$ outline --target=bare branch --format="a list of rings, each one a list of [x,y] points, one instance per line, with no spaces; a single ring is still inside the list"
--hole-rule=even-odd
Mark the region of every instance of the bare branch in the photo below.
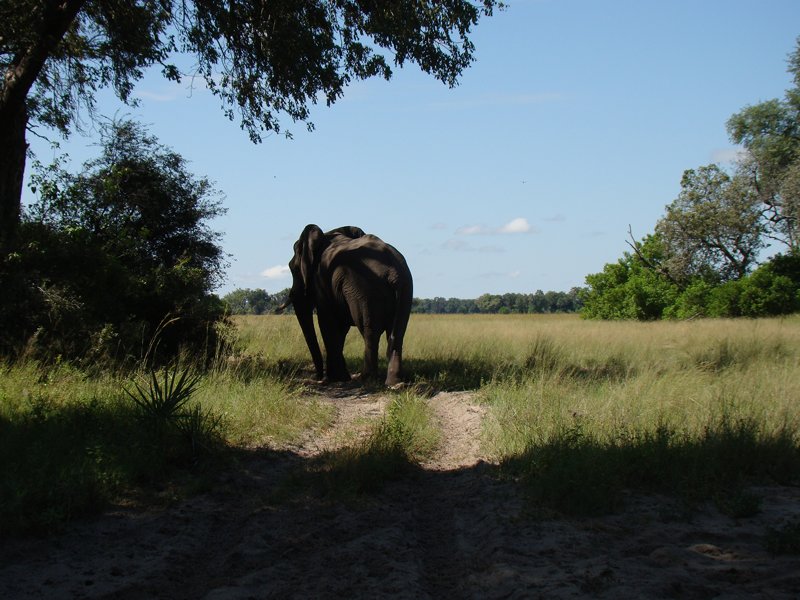
[[[630,241],[626,240],[626,244],[630,246],[641,262],[649,269],[653,272],[665,278],[672,283],[678,286],[680,286],[679,282],[670,274],[668,270],[661,265],[656,264],[645,256],[641,251],[639,242],[637,242],[633,235],[630,223],[628,229],[628,234],[631,238]]]

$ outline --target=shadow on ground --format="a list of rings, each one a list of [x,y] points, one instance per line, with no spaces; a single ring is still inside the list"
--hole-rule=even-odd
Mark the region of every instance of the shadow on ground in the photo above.
[[[759,516],[737,523],[711,508],[699,510],[690,521],[675,519],[670,500],[660,497],[630,497],[626,512],[600,519],[540,520],[530,518],[515,483],[498,479],[493,466],[482,463],[449,471],[427,470],[407,463],[370,493],[338,493],[318,481],[320,460],[294,451],[257,450],[238,454],[234,467],[221,474],[208,492],[155,511],[118,506],[96,519],[76,523],[54,538],[11,540],[0,548],[0,596],[7,598],[378,598],[640,597],[697,598],[714,596],[791,598],[800,590],[800,558],[789,556],[773,557],[764,548],[763,533],[773,523],[800,509],[800,492],[795,487],[762,489],[765,501]]]

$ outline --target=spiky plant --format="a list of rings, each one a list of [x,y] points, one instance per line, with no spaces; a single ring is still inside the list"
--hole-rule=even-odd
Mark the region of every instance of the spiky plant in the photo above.
[[[124,390],[137,406],[143,418],[160,423],[179,420],[183,413],[183,409],[200,386],[201,375],[192,372],[187,368],[181,368],[177,364],[164,368],[161,379],[156,371],[151,371],[146,387],[134,380],[135,393],[123,386]]]

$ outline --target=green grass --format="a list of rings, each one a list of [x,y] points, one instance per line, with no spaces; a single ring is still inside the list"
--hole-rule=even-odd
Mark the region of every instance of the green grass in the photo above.
[[[396,480],[410,473],[420,462],[434,452],[439,442],[439,431],[434,422],[426,400],[411,393],[402,393],[395,395],[387,408],[384,417],[373,424],[369,433],[362,441],[333,451],[325,452],[310,463],[293,481],[294,488],[311,490],[317,497],[352,498],[381,491],[387,482]]]
[[[599,514],[620,509],[629,490],[653,491],[677,495],[689,506],[710,500],[727,514],[743,516],[758,511],[759,501],[746,490],[750,483],[791,483],[800,480],[799,440],[800,414],[800,318],[641,323],[635,322],[586,322],[572,315],[527,316],[523,315],[412,315],[404,349],[407,370],[417,389],[440,390],[476,389],[489,410],[482,437],[483,448],[502,465],[502,471],[524,483],[537,510],[554,514]],[[257,342],[268,339],[267,330],[278,329],[282,340],[293,340],[294,356],[284,355],[279,358],[300,365],[309,363],[301,336],[283,328],[296,326],[290,318],[268,317],[246,323],[263,333],[250,335],[250,349],[269,354]],[[348,364],[357,371],[361,358],[361,339],[353,331],[345,348]],[[364,448],[347,450],[360,456]]]
[[[412,315],[404,351],[411,389],[427,391],[474,389],[488,408],[481,440],[485,451],[530,492],[532,506],[543,514],[598,514],[619,509],[629,490],[656,491],[680,496],[689,506],[710,500],[729,515],[745,516],[758,510],[759,500],[748,493],[749,483],[799,483],[800,318],[643,323],[583,321],[573,316],[478,315],[462,316]],[[299,328],[293,316],[235,317],[238,328],[237,354],[203,375],[182,409],[181,426],[155,435],[123,388],[135,390],[132,377],[113,373],[88,374],[63,364],[45,368],[31,362],[0,366],[0,535],[30,531],[47,532],[121,498],[185,492],[198,487],[234,450],[285,447],[310,432],[331,426],[332,410],[303,391],[312,365]],[[422,397],[400,392],[367,440],[324,456],[310,466],[318,493],[336,495],[366,493],[411,470],[436,448],[438,434]],[[360,371],[364,344],[353,330],[345,348],[347,362],[353,372]],[[775,542],[791,548],[793,529],[787,528],[787,541]]]
[[[757,511],[758,501],[745,490],[750,483],[797,483],[800,479],[800,411],[795,400],[800,396],[800,327],[797,319],[753,321],[704,321],[693,323],[587,323],[582,336],[539,331],[517,361],[481,389],[481,396],[490,408],[484,432],[484,446],[500,461],[505,472],[524,482],[539,510],[563,514],[600,514],[620,509],[627,490],[653,491],[677,495],[690,505],[709,500],[728,514],[741,515]],[[578,322],[566,325],[570,331]]]
[[[95,512],[117,499],[145,495],[152,501],[165,501],[204,486],[209,473],[224,466],[228,449],[266,445],[277,447],[292,442],[308,429],[326,427],[331,421],[331,411],[317,402],[301,398],[299,390],[274,377],[241,378],[234,369],[212,371],[197,379],[195,389],[176,406],[169,407],[169,399],[152,389],[152,380],[145,377],[130,378],[109,373],[93,378],[65,365],[44,369],[31,362],[13,366],[0,366],[0,536],[29,532],[45,533],[56,530],[71,519]],[[163,389],[162,374],[155,381]],[[125,390],[137,396],[138,404]]]

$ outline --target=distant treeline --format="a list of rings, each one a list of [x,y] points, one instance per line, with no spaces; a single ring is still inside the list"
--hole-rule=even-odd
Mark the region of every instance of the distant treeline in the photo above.
[[[230,314],[237,315],[255,315],[268,314],[272,313],[288,299],[289,289],[288,288],[274,294],[270,294],[266,290],[260,289],[237,289],[224,296],[222,300]],[[286,312],[293,312],[291,306],[287,308]]]
[[[476,299],[468,299],[436,297],[431,299],[413,298],[412,312],[430,314],[501,314],[577,312],[582,306],[580,288],[574,288],[568,292],[538,291],[532,294],[510,293],[500,295],[484,294]],[[289,292],[288,288],[272,295],[262,289],[237,289],[222,298],[230,314],[269,314],[286,301]]]
[[[542,291],[538,290],[533,294],[509,293],[500,295],[484,294],[476,299],[468,299],[436,297],[432,299],[413,298],[412,312],[416,313],[439,314],[507,314],[575,312],[579,311],[582,306],[580,288],[574,288],[567,292]]]

